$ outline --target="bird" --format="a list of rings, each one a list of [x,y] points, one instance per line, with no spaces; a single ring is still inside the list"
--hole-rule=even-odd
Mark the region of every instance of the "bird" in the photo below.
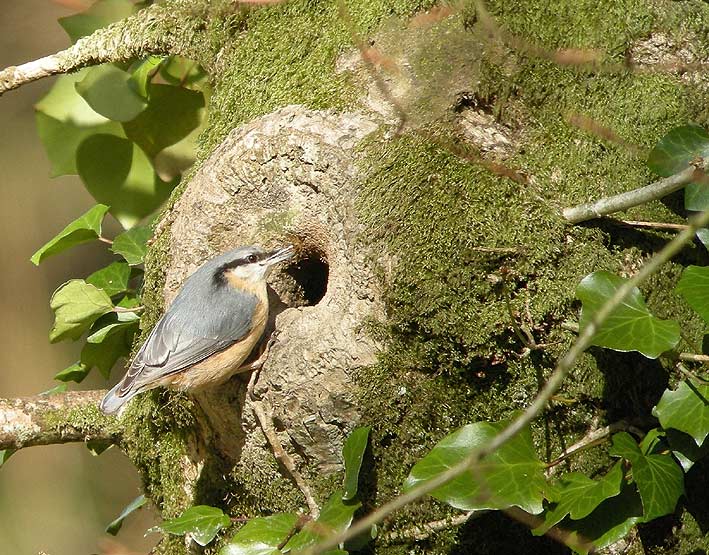
[[[115,414],[134,396],[159,386],[168,386],[182,390],[195,391],[223,383],[236,373],[263,336],[268,319],[269,307],[266,281],[275,266],[293,257],[296,252],[292,244],[272,251],[256,246],[239,247],[208,260],[186,279],[174,300],[155,326],[131,362],[125,375],[102,399],[99,409],[105,414]]]

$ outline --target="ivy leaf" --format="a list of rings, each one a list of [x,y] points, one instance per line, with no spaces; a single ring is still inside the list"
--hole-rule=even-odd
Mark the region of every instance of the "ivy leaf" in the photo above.
[[[109,207],[101,204],[98,204],[68,225],[58,234],[33,254],[31,258],[33,264],[38,265],[46,258],[64,251],[74,246],[92,241],[98,238],[101,233],[101,224]]]
[[[125,507],[118,517],[110,523],[105,529],[106,533],[110,534],[114,536],[119,532],[122,526],[124,519],[132,513],[146,504],[147,502],[145,495],[139,495]]]
[[[611,455],[621,457],[629,461],[631,465],[633,477],[638,489],[642,502],[644,513],[644,520],[649,521],[673,512],[679,498],[684,492],[683,473],[681,469],[669,454],[647,454],[643,452],[633,438],[624,431],[614,435],[612,439],[613,444],[610,451]]]
[[[114,240],[111,250],[115,253],[121,256],[131,265],[135,265],[143,263],[147,250],[147,243],[153,234],[148,225],[131,229],[117,236]]]
[[[67,383],[60,383],[53,387],[40,393],[40,395],[44,395],[49,396],[57,394],[66,392],[68,389]]]
[[[87,189],[96,200],[112,206],[111,212],[125,228],[133,227],[141,219],[154,211],[167,198],[177,182],[164,183],[156,174],[149,160],[143,151],[126,139],[106,134],[95,134],[84,140],[79,147],[77,153],[77,170]]]
[[[105,331],[105,326],[90,336],[94,340],[86,342],[81,352],[81,363],[90,368],[96,367],[104,378],[108,379],[112,369],[120,358],[129,355],[131,349],[133,337],[138,327],[138,317],[132,322],[122,323]]]
[[[198,505],[190,508],[183,512],[182,515],[174,519],[165,521],[161,525],[149,530],[152,531],[160,530],[166,533],[177,535],[182,535],[189,534],[200,546],[205,546],[213,540],[221,529],[230,525],[232,520],[219,508],[203,505]]]
[[[593,344],[619,351],[637,351],[649,358],[653,359],[672,348],[680,341],[680,326],[675,320],[661,320],[650,313],[639,289],[634,288],[621,305],[617,307],[602,325],[594,337]],[[583,329],[592,319],[601,306],[610,299],[626,280],[609,272],[597,271],[585,277],[577,287],[576,295],[582,302],[580,328]]]
[[[79,362],[78,362],[57,373],[54,377],[54,379],[62,382],[67,382],[72,381],[78,383],[82,382],[84,378],[88,375],[90,368]]]
[[[90,69],[83,69],[75,73],[62,75],[56,79],[51,89],[35,106],[35,110],[53,119],[63,123],[71,124],[78,127],[93,127],[111,123],[108,119],[93,110],[76,90],[75,85],[86,77]],[[119,123],[114,125],[120,129]]]
[[[571,532],[576,532],[580,537],[590,541],[595,549],[601,549],[614,543],[626,536],[637,523],[643,522],[643,509],[640,497],[635,486],[624,483],[619,495],[607,499],[603,502],[588,516],[578,521],[567,519],[562,524],[563,528]],[[577,551],[584,553],[581,549]]]
[[[130,266],[126,263],[122,262],[114,262],[109,265],[93,273],[86,278],[86,282],[100,289],[102,289],[111,297],[127,290],[131,272]]]
[[[682,295],[691,308],[697,312],[704,320],[705,322],[709,323],[709,267],[689,266],[684,270],[675,291]]]
[[[141,319],[136,313],[130,312],[125,312],[118,315],[119,319],[116,321],[100,328],[87,337],[87,343],[102,343],[108,336],[116,333],[136,324]]]
[[[706,456],[709,452],[709,443],[707,440],[698,446],[695,440],[688,434],[672,428],[665,428],[664,432],[667,438],[668,443],[675,457],[681,465],[684,472],[687,473],[695,463]]]
[[[703,385],[688,381],[679,382],[677,390],[666,389],[657,405],[652,411],[654,416],[658,418],[662,427],[666,429],[671,428],[684,432],[692,436],[697,445],[701,446],[709,433],[709,385]]]
[[[469,471],[436,490],[430,495],[452,506],[463,510],[500,509],[517,506],[533,515],[543,511],[542,501],[546,483],[542,471],[543,465],[539,460],[534,447],[530,427],[526,428],[494,453],[483,459],[476,473]],[[474,449],[486,444],[508,425],[508,420],[496,423],[479,422],[465,426],[448,435],[435,446],[430,453],[414,465],[403,487],[408,490],[435,477],[459,463]]]
[[[359,475],[363,458],[368,442],[370,427],[359,427],[352,431],[346,440],[343,446],[343,457],[345,465],[345,473],[343,499],[345,501],[353,499],[357,494]]]
[[[199,126],[202,118],[202,110],[204,106],[204,98],[202,93],[175,86],[159,84],[148,86],[150,100],[147,108],[135,118],[123,124],[126,136],[140,146],[152,158],[165,148],[178,142]]]
[[[110,64],[105,64],[90,69],[85,78],[75,84],[77,91],[91,107],[96,112],[113,121],[124,122],[132,120],[146,108],[147,102],[129,84],[131,77],[128,73]]]
[[[568,473],[561,480],[558,503],[544,515],[544,523],[532,531],[536,535],[543,535],[551,528],[569,515],[571,519],[579,520],[588,516],[605,500],[620,493],[623,480],[623,472],[621,464],[616,464],[600,481],[593,480],[580,473]]]
[[[652,171],[661,176],[669,176],[677,173],[689,167],[691,161],[699,157],[709,157],[709,135],[705,129],[697,125],[687,125],[673,129],[660,140],[651,152],[648,161],[648,165]],[[705,183],[691,183],[685,189],[685,209],[701,211],[709,207],[709,186]]]
[[[361,506],[361,502],[343,501],[343,490],[336,490],[322,508],[320,515],[316,521],[308,522],[301,531],[290,539],[282,551],[286,552],[297,550],[321,541],[324,537],[344,531],[351,525],[355,513]],[[325,555],[332,555],[337,551],[328,551]]]
[[[165,63],[160,69],[161,77],[167,82],[173,85],[183,86],[193,86],[207,76],[204,71],[195,61],[179,56],[173,55],[168,58]]]
[[[134,64],[129,71],[131,75],[129,85],[143,98],[148,99],[149,95],[148,90],[148,85],[151,79],[159,69],[159,67],[166,59],[160,56],[149,56],[149,57]]]
[[[82,13],[57,19],[59,23],[68,35],[73,43],[83,36],[88,36],[98,29],[125,18],[133,14],[136,10],[136,5],[129,0],[98,0]]]
[[[109,296],[103,291],[79,279],[75,279],[67,282],[59,287],[53,294],[50,301],[50,306],[55,314],[55,322],[50,334],[50,342],[54,343],[67,339],[75,340],[85,333],[96,320],[113,309],[113,305]]]
[[[113,122],[87,127],[81,127],[69,122],[63,122],[38,111],[35,116],[38,134],[51,165],[50,177],[55,177],[63,175],[72,175],[77,174],[76,159],[76,152],[81,142],[91,135],[99,133],[125,136],[120,124]]]
[[[280,513],[266,517],[257,517],[244,524],[220,551],[218,555],[267,555],[280,554],[281,552],[278,548],[292,532],[298,520],[297,515],[290,513]]]

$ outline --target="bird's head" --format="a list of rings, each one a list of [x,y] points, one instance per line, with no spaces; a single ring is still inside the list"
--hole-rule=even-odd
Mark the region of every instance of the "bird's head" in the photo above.
[[[294,247],[290,245],[279,249],[270,251],[257,246],[240,247],[221,256],[218,264],[214,270],[214,280],[219,283],[238,282],[255,285],[265,281],[268,277],[275,265],[291,258],[295,252]]]

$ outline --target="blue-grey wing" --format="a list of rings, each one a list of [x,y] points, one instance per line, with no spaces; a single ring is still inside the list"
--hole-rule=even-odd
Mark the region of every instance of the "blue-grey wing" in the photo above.
[[[118,396],[122,397],[133,391],[137,392],[148,388],[162,378],[188,368],[243,339],[251,329],[253,312],[258,301],[256,297],[251,295],[241,295],[236,299],[232,297],[222,298],[219,306],[203,306],[193,298],[187,301],[179,296],[164,316],[159,321],[133,360],[117,392]]]

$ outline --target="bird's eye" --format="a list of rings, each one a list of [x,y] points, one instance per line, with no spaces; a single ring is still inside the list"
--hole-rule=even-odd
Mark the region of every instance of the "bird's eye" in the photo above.
[[[255,254],[251,254],[247,256],[247,260],[249,263],[253,263],[257,262],[258,258]]]

